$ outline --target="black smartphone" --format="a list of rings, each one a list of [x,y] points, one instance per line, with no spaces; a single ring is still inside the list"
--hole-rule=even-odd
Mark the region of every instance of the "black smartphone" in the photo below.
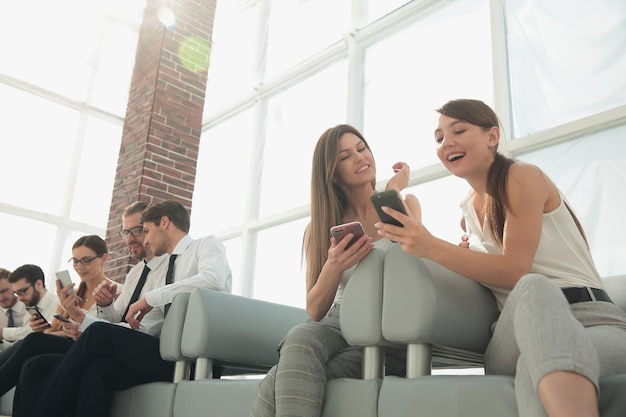
[[[371,196],[371,200],[382,222],[402,227],[403,225],[382,210],[382,206],[386,206],[392,208],[405,214],[407,214],[402,199],[396,190],[388,190],[376,193]]]
[[[60,314],[54,314],[54,317],[58,320],[62,322],[68,323],[72,323],[71,320]]]
[[[346,247],[346,249],[352,245],[358,239],[365,234],[364,230],[361,223],[357,221],[347,223],[334,226],[330,229],[331,234],[338,242],[342,240],[347,234],[352,233],[353,237]]]
[[[50,326],[50,324],[46,318],[43,315],[37,306],[26,306],[26,310],[32,315],[36,315],[38,319],[43,319],[45,323],[49,326]]]
[[[62,288],[71,285],[72,281],[68,271],[66,270],[62,270],[64,271],[60,271],[56,272],[56,279],[60,281],[61,285]],[[69,296],[71,294],[75,293],[75,288],[72,287],[72,288],[65,293]]]

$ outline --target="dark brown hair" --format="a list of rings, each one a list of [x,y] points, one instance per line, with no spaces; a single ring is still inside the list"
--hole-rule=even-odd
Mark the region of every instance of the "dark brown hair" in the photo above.
[[[96,255],[100,256],[108,253],[108,248],[106,243],[100,236],[94,235],[85,235],[76,240],[72,247],[72,249],[83,246],[88,248],[95,252]],[[82,280],[79,284],[76,292],[78,296],[84,299],[86,290],[86,285]]]
[[[190,217],[188,212],[182,204],[173,200],[168,200],[161,202],[152,204],[143,211],[141,219],[142,223],[149,222],[159,226],[162,217],[167,216],[174,225],[183,232],[188,233],[190,226]]]
[[[507,209],[512,212],[508,199],[507,188],[508,175],[510,168],[516,161],[499,153],[496,146],[494,150],[494,160],[488,172],[487,179],[487,188],[484,200],[486,216],[490,233],[497,243],[502,244],[504,227]],[[435,111],[441,114],[456,119],[461,120],[480,127],[486,132],[493,127],[500,127],[500,121],[496,114],[490,107],[480,100],[466,99],[456,99],[448,102]],[[581,234],[586,241],[583,227],[566,201],[565,204]]]

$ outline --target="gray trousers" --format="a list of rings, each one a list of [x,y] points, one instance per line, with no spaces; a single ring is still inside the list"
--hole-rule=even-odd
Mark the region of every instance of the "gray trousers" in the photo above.
[[[327,380],[335,378],[360,378],[362,366],[362,347],[350,346],[341,334],[339,323],[339,305],[334,305],[326,316],[319,322],[310,321],[296,326],[290,330],[279,346],[280,352],[278,364],[272,368],[260,383],[258,393],[249,416],[253,417],[319,417],[322,412]],[[386,368],[389,373],[403,374],[405,361],[402,353],[393,352],[388,355]]]
[[[569,304],[560,289],[543,275],[529,274],[522,277],[510,294],[495,326],[492,338],[485,352],[485,370],[487,374],[515,375],[515,390],[520,417],[540,417],[547,416],[537,394],[538,383],[547,374],[556,371],[571,371],[585,376],[594,383],[599,392],[599,377],[626,373],[626,313],[612,303],[598,301]]]

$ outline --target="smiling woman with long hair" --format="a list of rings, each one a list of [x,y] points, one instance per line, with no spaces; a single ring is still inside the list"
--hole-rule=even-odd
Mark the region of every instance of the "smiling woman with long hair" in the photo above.
[[[311,221],[305,230],[304,247],[306,258],[306,308],[311,320],[291,329],[281,343],[279,360],[260,384],[258,395],[251,412],[252,417],[291,416],[319,416],[321,413],[327,379],[343,377],[358,377],[361,372],[362,349],[350,346],[342,336],[339,321],[340,304],[345,286],[356,266],[374,247],[384,252],[391,242],[378,236],[374,225],[379,218],[370,198],[376,191],[376,165],[369,144],[358,130],[348,125],[339,125],[325,131],[318,140],[313,157],[311,187]],[[330,228],[336,225],[356,221],[362,224],[365,234],[348,247],[350,234],[338,241],[331,237]],[[409,167],[401,161],[392,167],[395,173],[386,186],[398,191],[408,185]],[[388,373],[403,374],[404,362],[390,353],[386,368]],[[405,202],[412,213],[418,217],[422,214],[415,196],[407,195]]]

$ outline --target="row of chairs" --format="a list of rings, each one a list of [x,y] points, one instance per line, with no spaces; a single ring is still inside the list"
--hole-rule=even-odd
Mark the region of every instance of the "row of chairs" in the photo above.
[[[512,377],[485,375],[431,375],[433,369],[482,368],[482,355],[490,337],[490,326],[498,313],[494,297],[487,289],[434,263],[405,255],[397,244],[393,244],[385,254],[374,249],[357,267],[345,290],[341,308],[342,332],[350,344],[363,347],[364,355],[362,379],[335,379],[328,382],[322,417],[417,417],[478,416],[485,417],[518,416]],[[308,319],[306,312],[302,309],[204,289],[195,289],[190,293],[177,295],[164,323],[160,346],[162,357],[177,363],[172,382],[146,384],[116,393],[111,417],[247,417],[256,395],[259,380],[278,360],[277,345],[291,327]],[[600,401],[601,417],[621,417],[626,415],[626,375],[602,378]],[[387,348],[407,350],[406,377],[384,376],[384,353]],[[604,278],[607,290],[617,305],[626,310],[626,276]],[[219,370],[222,378],[213,378],[213,370]]]

